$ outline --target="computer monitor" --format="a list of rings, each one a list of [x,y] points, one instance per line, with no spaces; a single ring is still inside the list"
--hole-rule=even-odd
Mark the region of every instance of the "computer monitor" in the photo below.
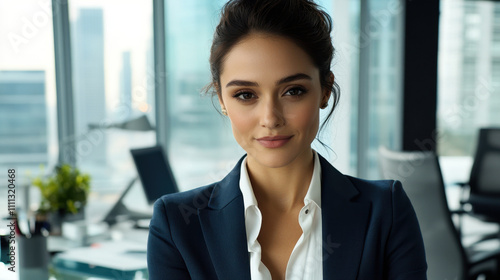
[[[168,161],[161,146],[154,146],[154,147],[138,149],[132,149],[131,152],[137,171],[149,204],[153,204],[157,199],[166,194],[178,192],[178,188]]]
[[[178,188],[167,158],[161,146],[148,147],[150,148],[132,149],[130,151],[135,164],[139,179],[141,181],[146,198],[149,204],[153,204],[157,199],[166,194],[178,192]],[[121,219],[134,220],[146,219],[151,218],[151,214],[135,212],[128,209],[123,202],[125,196],[137,180],[137,177],[134,177],[121,195],[117,202],[103,220],[111,225]]]

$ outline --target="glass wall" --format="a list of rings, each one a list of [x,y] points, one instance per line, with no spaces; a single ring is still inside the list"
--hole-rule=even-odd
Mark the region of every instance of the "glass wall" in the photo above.
[[[336,49],[336,56],[332,65],[332,69],[341,88],[341,97],[339,106],[329,129],[331,132],[329,142],[334,151],[333,155],[328,158],[334,166],[345,173],[366,178],[375,179],[379,177],[377,149],[382,145],[394,149],[399,149],[401,140],[402,72],[404,13],[404,5],[403,1],[389,0],[326,1],[318,1],[331,15],[334,23],[333,42]]]
[[[39,164],[53,163],[57,156],[57,129],[55,103],[55,79],[51,7],[40,1],[23,0],[12,6],[9,1],[0,1],[0,36],[6,40],[0,40],[0,165],[18,166],[23,168],[34,167],[38,168]]]
[[[171,126],[169,130],[169,157],[181,190],[189,189],[222,179],[231,169],[244,152],[237,144],[233,138],[229,120],[220,114],[218,99],[209,95],[203,95],[203,89],[210,81],[210,70],[208,60],[213,32],[218,21],[219,11],[225,1],[205,1],[189,0],[185,1],[167,0],[165,6],[166,28],[167,70],[167,87],[168,109]]]
[[[358,65],[359,49],[357,46],[358,39],[357,24],[360,9],[358,1],[343,1],[321,0],[323,1],[315,1],[331,16],[333,23],[332,39],[335,52],[331,68],[336,81],[340,88],[340,97],[338,106],[335,110],[333,115],[327,126],[319,133],[318,137],[327,147],[323,147],[318,141],[314,141],[312,146],[317,151],[342,172],[349,174],[356,174],[356,129],[353,129],[352,124],[355,119],[353,112],[356,112],[356,100],[358,93],[352,82],[358,75]],[[324,110],[320,111],[322,122],[331,108],[331,100],[328,107]]]
[[[17,177],[16,185],[19,192],[29,183],[29,176],[41,174],[40,165],[49,166],[56,164],[58,153],[55,78],[52,24],[52,11],[49,1],[22,0],[13,5],[12,1],[0,0],[0,57],[0,168],[2,181],[7,182],[6,173],[8,168],[15,168]],[[7,200],[0,199],[0,217],[7,213]],[[4,189],[8,185],[0,184],[3,199]],[[18,199],[17,204],[21,205],[22,201]]]
[[[334,24],[333,39],[337,51],[332,68],[342,92],[339,106],[332,120],[319,137],[329,148],[325,148],[316,141],[312,145],[340,170],[348,174],[356,175],[359,149],[358,136],[359,125],[358,110],[358,92],[360,83],[369,83],[369,92],[362,97],[367,99],[369,109],[364,116],[366,133],[361,136],[366,138],[363,160],[368,162],[368,168],[361,177],[378,178],[377,155],[378,145],[385,145],[391,148],[398,148],[400,136],[400,114],[402,59],[402,29],[403,7],[400,1],[378,0],[368,1],[368,23],[364,26],[360,26],[360,1],[341,1],[324,0],[316,2],[332,16]],[[210,183],[220,179],[229,172],[236,162],[245,152],[241,149],[233,138],[229,120],[218,113],[219,104],[216,97],[204,96],[202,89],[210,80],[208,60],[212,34],[219,18],[220,9],[225,1],[200,2],[195,0],[181,1],[167,0],[165,10],[167,36],[166,40],[167,56],[167,90],[169,118],[172,125],[169,129],[169,156],[181,189],[188,189]],[[364,67],[369,67],[369,76],[364,81],[360,81],[359,70],[359,56],[362,51],[369,51],[370,59]],[[325,114],[328,110],[321,110]]]
[[[181,189],[188,189],[210,183],[221,179],[229,172],[240,157],[245,153],[236,142],[233,137],[229,120],[218,113],[219,105],[217,98],[203,93],[203,89],[210,81],[210,70],[208,60],[213,33],[219,19],[220,10],[225,1],[171,1],[166,1],[166,22],[167,36],[166,40],[167,50],[167,90],[169,115],[172,126],[169,131],[170,139],[169,152],[170,160],[175,163],[173,167]],[[341,146],[336,146],[333,140],[332,126],[328,126],[320,138],[335,151],[342,150]],[[316,140],[313,147],[328,157],[335,157],[335,153],[325,150]],[[317,2],[331,12],[332,6],[332,1]]]
[[[402,81],[403,65],[402,61],[403,55],[404,3],[400,1],[388,0],[369,0],[368,5],[368,21],[360,27],[361,36],[360,45],[369,48],[368,60],[365,67],[368,67],[368,81],[364,81],[362,75],[358,82],[362,83],[367,82],[368,86],[367,99],[362,92],[359,98],[365,98],[368,102],[368,113],[359,112],[360,116],[367,114],[368,120],[368,147],[365,159],[368,163],[366,174],[359,174],[365,177],[374,179],[379,177],[378,162],[378,148],[382,145],[396,150],[401,148],[401,131]]]
[[[83,171],[92,174],[92,189],[99,194],[119,194],[136,172],[128,149],[156,145],[156,131],[132,131],[109,127],[145,115],[154,127],[155,119],[155,76],[154,71],[152,2],[135,0],[119,1],[97,1],[69,0],[70,34],[71,52],[75,134],[57,143],[57,125],[51,2],[24,0],[15,5],[8,1],[0,0],[0,30],[4,39],[0,41],[0,116],[0,163],[30,166],[38,172],[38,164],[42,163],[51,168],[56,164],[59,144],[74,146],[77,166]],[[344,173],[372,178],[377,177],[376,149],[382,144],[396,149],[399,141],[401,53],[402,1],[378,0],[317,0],[332,17],[334,25],[333,38],[337,53],[331,66],[341,90],[341,100],[331,122],[319,137],[329,148],[325,148],[316,141],[312,146]],[[218,99],[203,94],[203,89],[210,81],[208,58],[214,29],[218,22],[220,9],[226,1],[165,0],[167,106],[168,118],[168,144],[165,148],[181,191],[222,179],[244,153],[233,137],[229,120],[218,113],[219,108]],[[367,164],[367,169],[360,173],[359,162]],[[360,60],[361,54],[368,54],[369,60]],[[360,75],[360,69],[367,69],[367,76]],[[364,91],[360,93],[360,85],[368,85]],[[361,101],[365,102],[366,108],[360,109]],[[323,118],[328,109],[321,111]]]
[[[73,89],[75,135],[66,140],[75,145],[77,166],[83,171],[92,175],[92,188],[95,195],[104,196],[109,193],[118,194],[136,174],[135,168],[129,150],[133,148],[151,147],[156,144],[155,130],[143,131],[120,129],[116,125],[145,115],[154,127],[154,84],[152,2],[134,0],[124,1],[109,1],[99,2],[74,0],[69,2]]]
[[[366,178],[374,179],[379,177],[377,152],[380,145],[399,150],[401,143],[402,72],[404,13],[404,2],[395,0],[339,1],[334,0],[332,4],[333,8],[331,12],[334,23],[333,40],[337,50],[337,57],[334,61],[332,68],[337,75],[342,94],[341,101],[332,129],[339,132],[334,133],[335,146],[339,152],[338,159],[332,161],[337,168],[346,173]]]
[[[500,3],[485,1],[441,0],[441,10],[439,48],[438,127],[440,133],[438,139],[438,151],[441,156],[465,157],[469,158],[474,155],[479,128],[489,126],[500,126]]]

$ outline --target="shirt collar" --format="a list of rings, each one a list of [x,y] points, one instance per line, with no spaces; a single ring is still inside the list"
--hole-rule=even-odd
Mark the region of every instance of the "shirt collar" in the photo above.
[[[306,205],[312,202],[314,202],[317,206],[321,208],[321,167],[318,154],[315,150],[313,150],[314,162],[314,166],[313,173],[308,190],[304,198],[304,204]],[[246,156],[243,160],[241,165],[239,186],[243,196],[245,210],[251,206],[258,206],[249,177],[246,165],[247,158]]]

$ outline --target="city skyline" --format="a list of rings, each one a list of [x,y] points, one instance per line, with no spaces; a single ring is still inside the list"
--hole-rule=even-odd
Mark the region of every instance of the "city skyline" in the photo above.
[[[72,56],[74,117],[75,135],[81,135],[88,133],[90,124],[99,124],[106,116],[106,101],[104,63],[104,42],[103,11],[99,8],[83,8],[78,10],[78,14],[77,19],[72,26],[71,34],[72,44]],[[102,163],[106,163],[106,138],[105,134],[98,134],[102,137],[95,139],[95,145],[85,156],[85,160],[90,160],[94,162]],[[82,159],[77,156],[77,161]]]
[[[492,3],[472,3],[468,2],[458,3],[451,1],[443,1],[443,10],[440,29],[439,61],[438,98],[438,125],[441,135],[441,139],[438,143],[438,149],[441,155],[474,155],[478,128],[483,126],[500,125],[500,95],[493,92],[499,88],[500,72],[500,18],[494,15],[500,14],[500,5]]]
[[[0,71],[0,128],[0,164],[46,164],[48,159],[47,126],[47,120],[45,96],[45,71]]]
[[[112,119],[119,115],[117,109],[125,102],[129,117],[145,112],[154,124],[154,63],[152,37],[152,7],[146,7],[142,12],[138,12],[139,5],[124,4],[125,10],[134,11],[134,21],[127,20],[126,13],[115,10],[116,4],[102,4],[98,2],[72,1],[70,7],[70,21],[72,26],[74,86],[76,129],[76,136],[85,135],[89,123]],[[473,3],[443,1],[443,14],[441,28],[448,26],[453,28],[440,33],[440,66],[452,66],[445,71],[440,68],[439,93],[439,129],[451,129],[452,140],[462,138],[453,153],[445,151],[444,155],[471,155],[472,140],[475,127],[482,124],[495,123],[496,117],[495,112],[500,111],[500,99],[491,95],[487,102],[479,101],[472,111],[465,107],[477,85],[490,89],[498,88],[493,77],[500,75],[500,57],[490,52],[498,48],[500,29],[498,18],[499,10],[495,4]],[[205,148],[217,145],[222,149],[227,145],[229,150],[233,149],[234,142],[231,135],[227,134],[229,123],[224,123],[214,111],[209,98],[199,97],[201,89],[209,80],[208,53],[219,7],[225,1],[200,3],[168,1],[167,6],[167,76],[169,115],[173,124],[170,128],[170,135],[176,134],[177,148],[198,145]],[[42,7],[36,7],[22,16],[0,18],[0,24],[9,19],[19,24],[20,28],[7,30],[19,34],[32,23],[37,30],[27,44],[19,46],[20,55],[14,53],[13,47],[7,42],[0,43],[0,48],[5,48],[6,52],[0,52],[0,70],[22,70],[37,69],[45,72],[45,104],[47,111],[47,140],[49,163],[57,161],[57,128],[54,60],[51,22],[37,25],[33,21],[33,13],[47,11]],[[370,65],[371,109],[373,114],[369,126],[370,145],[374,147],[381,143],[392,143],[396,131],[392,130],[397,120],[392,116],[398,106],[394,94],[397,90],[398,62],[391,59],[395,53],[390,51],[397,43],[397,23],[390,21],[384,30],[370,41],[373,56]],[[81,11],[92,11],[103,10],[98,20],[86,20],[100,26],[90,33],[100,34],[96,43],[89,43],[90,38],[82,40],[78,29]],[[470,119],[461,114],[461,126],[454,126],[449,123],[444,105],[457,106],[461,113],[471,114]],[[343,158],[355,159],[357,130],[352,129],[347,144],[351,152],[343,154]],[[343,98],[355,97],[357,74],[352,74],[353,93],[349,92]],[[90,81],[84,70],[86,64],[96,68],[87,73],[99,78]],[[350,124],[356,124],[356,103],[354,98]],[[113,158],[115,152],[101,151],[96,153],[105,158]],[[41,54],[34,58],[27,49],[35,46]],[[375,149],[369,148],[371,165],[376,159]],[[85,44],[102,47],[83,55],[83,51],[91,50]],[[207,134],[214,133],[212,137],[196,138],[197,133]],[[98,63],[86,58],[99,55]],[[379,1],[380,8],[385,9],[384,2]],[[342,66],[340,62],[336,69],[353,66]],[[28,61],[21,56],[29,57],[34,61]],[[176,28],[181,23],[184,31]],[[452,44],[463,44],[461,49]],[[88,88],[86,84],[92,84],[95,88]]]

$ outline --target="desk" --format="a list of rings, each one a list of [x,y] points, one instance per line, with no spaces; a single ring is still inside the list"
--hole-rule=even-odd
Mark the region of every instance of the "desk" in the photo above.
[[[113,226],[109,231],[110,239],[92,244],[90,247],[78,247],[73,241],[58,237],[48,237],[48,249],[54,254],[49,265],[50,280],[81,280],[90,279],[94,280],[101,279],[148,279],[147,265],[146,260],[146,253],[148,229],[133,229],[133,223],[125,222]],[[17,269],[15,273],[8,270],[11,265],[4,265],[0,262],[0,279],[5,280],[19,280]],[[16,256],[19,256],[18,252],[16,246]]]
[[[148,279],[148,275],[146,259],[146,246],[137,242],[125,241],[107,241],[105,242],[97,243],[89,247],[85,247],[75,248],[55,255],[52,260],[51,265],[53,269],[53,275],[58,279],[66,279],[70,276],[75,277],[71,279],[85,279],[88,277],[100,277],[104,279],[124,279],[122,280]]]

